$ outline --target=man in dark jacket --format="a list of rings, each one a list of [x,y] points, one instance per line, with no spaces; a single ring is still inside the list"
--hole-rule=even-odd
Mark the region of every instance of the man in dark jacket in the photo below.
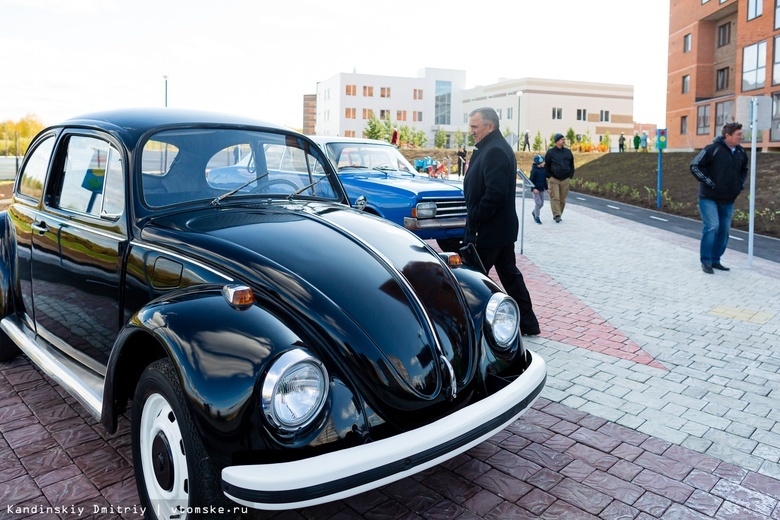
[[[742,125],[735,122],[724,124],[721,136],[717,137],[696,156],[690,165],[690,170],[699,182],[699,209],[703,224],[703,228],[700,249],[700,258],[702,269],[706,274],[714,274],[713,269],[728,271],[729,269],[721,264],[721,258],[727,246],[731,221],[736,198],[745,186],[748,168],[748,155],[740,143],[743,136]]]
[[[545,156],[545,165],[547,177],[549,181],[549,189],[550,205],[555,223],[560,223],[562,214],[565,207],[566,199],[568,194],[570,181],[574,176],[575,169],[573,155],[569,149],[564,147],[566,140],[562,134],[559,133],[554,136],[554,146],[549,149]]]
[[[469,113],[469,127],[476,144],[464,182],[464,191],[467,208],[467,218],[464,241],[475,245],[481,261],[487,272],[494,266],[506,293],[517,301],[521,316],[520,328],[523,335],[538,335],[540,331],[537,319],[533,311],[531,299],[522,275],[516,265],[514,246],[517,237],[519,226],[515,205],[517,167],[515,154],[500,132],[497,113],[491,108],[479,108]]]

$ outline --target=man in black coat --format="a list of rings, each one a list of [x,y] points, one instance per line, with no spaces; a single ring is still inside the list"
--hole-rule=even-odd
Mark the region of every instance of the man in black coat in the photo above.
[[[554,145],[546,152],[545,159],[545,166],[549,184],[549,188],[550,206],[553,214],[554,221],[560,224],[562,214],[564,210],[571,180],[574,176],[575,169],[573,155],[569,149],[565,147],[566,137],[559,133],[554,136]]]
[[[488,272],[494,266],[505,291],[518,303],[521,315],[520,327],[522,335],[538,335],[540,331],[538,321],[533,311],[531,299],[522,275],[516,265],[514,245],[517,237],[519,227],[515,204],[516,177],[517,173],[516,158],[513,150],[500,133],[497,113],[491,108],[478,108],[469,114],[469,127],[476,144],[464,182],[464,191],[467,208],[467,218],[464,241],[475,245],[481,261]]]

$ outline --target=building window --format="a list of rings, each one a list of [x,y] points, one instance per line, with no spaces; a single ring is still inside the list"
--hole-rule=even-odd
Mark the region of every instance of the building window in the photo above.
[[[344,137],[355,137],[355,131],[353,130],[345,130],[344,135]]]
[[[363,108],[362,111],[362,118],[365,120],[372,118],[374,114],[372,109]]]
[[[434,124],[439,125],[449,125],[451,121],[452,89],[452,81],[436,81],[435,86],[435,103],[434,107],[435,113],[434,120]]]
[[[356,94],[356,85],[346,85],[346,95],[349,96],[355,96]]]
[[[687,134],[688,128],[688,116],[682,116],[680,122],[680,134],[683,135]]]
[[[386,119],[390,118],[390,110],[380,109],[380,116],[379,118],[383,121]]]
[[[722,47],[730,44],[730,34],[731,22],[726,23],[721,25],[717,27],[717,46]]]
[[[587,119],[587,110],[585,109],[577,109],[577,114],[576,119],[579,121],[586,121]]]
[[[610,112],[605,110],[601,110],[600,113],[600,122],[609,122],[610,120]]]
[[[774,58],[773,73],[772,84],[775,85],[780,84],[780,36],[775,36],[774,43]],[[780,0],[777,1],[780,3]]]
[[[690,76],[685,74],[682,78],[682,93],[685,94],[689,92],[690,86]]]
[[[770,133],[770,141],[780,141],[780,93],[772,93],[772,125]]]
[[[406,121],[407,119],[407,111],[405,110],[397,110],[396,120],[399,121]]]
[[[728,89],[729,85],[729,67],[725,67],[717,70],[716,75],[716,89],[717,91]]]
[[[363,86],[363,96],[366,97],[373,97],[373,86]]]
[[[421,89],[414,89],[414,99],[417,100],[422,100],[423,98],[423,90]]]
[[[514,108],[510,107],[508,108],[507,109],[507,119],[509,120],[513,119],[513,109]]]
[[[775,11],[774,25],[774,29],[780,29],[780,0],[776,0]]]
[[[744,48],[743,53],[742,90],[747,91],[765,87],[766,69],[766,42],[760,42]]]
[[[346,108],[345,113],[345,118],[350,119],[356,119],[356,108]]]
[[[748,0],[748,5],[747,20],[749,21],[762,15],[763,9],[763,4],[764,0]]]
[[[707,3],[709,0],[701,0],[701,3],[702,5]]]
[[[496,109],[496,112],[499,120],[503,119],[502,118],[502,109],[498,108],[500,109]]]
[[[722,128],[723,125],[734,120],[734,101],[732,100],[716,103],[715,107],[716,109],[716,113],[715,128],[717,129]]]
[[[554,107],[552,109],[552,119],[556,119],[560,120],[563,118],[562,115],[562,108],[558,108]]]
[[[389,98],[390,96],[390,87],[381,87],[380,97],[385,98]]]
[[[423,120],[423,112],[421,111],[413,111],[413,121],[416,122],[422,122]]]
[[[710,105],[704,105],[698,107],[697,112],[697,134],[701,135],[705,135],[710,133],[710,116],[711,110]]]
[[[683,52],[685,53],[690,52],[691,48],[692,36],[690,33],[684,36],[683,47]]]

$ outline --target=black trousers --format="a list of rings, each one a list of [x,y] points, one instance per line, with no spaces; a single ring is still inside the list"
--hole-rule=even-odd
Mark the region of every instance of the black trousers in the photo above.
[[[477,247],[477,251],[485,268],[489,272],[494,265],[499,278],[507,294],[517,301],[521,315],[520,329],[522,334],[538,334],[539,324],[533,309],[530,295],[524,282],[522,274],[516,265],[516,260],[514,248],[514,244],[495,248]]]

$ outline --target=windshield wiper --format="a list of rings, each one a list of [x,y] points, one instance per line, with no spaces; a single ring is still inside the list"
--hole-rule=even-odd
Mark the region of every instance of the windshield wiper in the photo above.
[[[292,200],[293,198],[301,193],[306,190],[313,187],[314,186],[327,178],[327,174],[317,180],[299,189],[292,193],[288,196],[288,200]]]
[[[338,171],[341,171],[345,169],[368,169],[368,167],[367,166],[357,165],[346,165],[338,168]]]
[[[265,173],[254,178],[248,181],[234,189],[215,198],[211,201],[210,206],[218,206],[220,202],[226,198],[231,196],[249,185],[260,180],[269,175],[270,172],[265,172]]]

